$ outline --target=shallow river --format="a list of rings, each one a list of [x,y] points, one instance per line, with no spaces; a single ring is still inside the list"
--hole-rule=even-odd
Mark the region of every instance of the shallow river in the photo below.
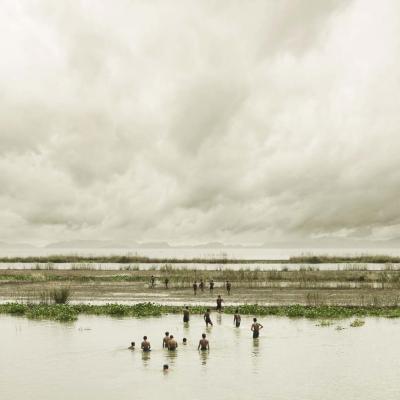
[[[298,400],[345,399],[399,399],[400,395],[400,320],[377,319],[367,318],[364,327],[349,328],[350,320],[339,321],[346,330],[335,330],[336,324],[329,327],[317,327],[316,321],[268,317],[261,320],[265,327],[259,339],[254,341],[249,333],[250,318],[243,318],[241,329],[233,328],[231,316],[222,315],[219,320],[214,313],[214,326],[207,331],[210,341],[211,351],[200,353],[196,349],[199,336],[205,329],[201,317],[193,316],[189,328],[184,328],[180,316],[171,315],[160,318],[134,319],[115,319],[108,317],[81,317],[73,325],[44,321],[32,321],[22,318],[0,316],[0,396],[1,400],[56,399],[136,399],[219,399],[294,399]],[[172,332],[181,344],[182,337],[188,337],[188,346],[180,345],[175,353],[160,349],[164,330]],[[150,354],[144,354],[139,350],[131,351],[126,348],[133,339],[138,345],[143,334],[149,335],[153,350]],[[161,369],[164,363],[170,364],[170,371],[165,375]]]

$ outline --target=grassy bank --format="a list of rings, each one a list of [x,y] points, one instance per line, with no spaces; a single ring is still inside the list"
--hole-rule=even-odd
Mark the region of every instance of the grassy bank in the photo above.
[[[296,270],[255,270],[245,269],[235,270],[227,268],[215,270],[182,269],[172,267],[168,265],[160,269],[154,270],[141,270],[135,269],[119,271],[105,270],[76,269],[70,270],[0,270],[0,283],[36,283],[57,282],[66,283],[71,282],[99,284],[104,283],[133,282],[142,283],[145,287],[153,274],[156,278],[157,287],[163,287],[165,278],[169,278],[169,287],[191,288],[193,282],[202,279],[207,283],[211,280],[222,283],[228,280],[233,283],[235,288],[242,287],[265,287],[277,285],[281,283],[291,283],[293,287],[318,287],[318,284],[334,282],[340,284],[354,284],[358,287],[365,286],[369,284],[379,284],[382,288],[389,286],[400,289],[400,270],[394,269],[389,264],[387,269],[381,270],[370,270],[358,268],[351,268],[340,270],[319,270],[315,267]]]
[[[133,317],[137,318],[150,317],[159,317],[168,313],[183,313],[183,307],[177,306],[158,305],[153,303],[142,303],[134,305],[109,304],[105,305],[86,305],[32,304],[9,303],[0,305],[0,313],[3,314],[22,316],[32,319],[42,319],[53,320],[63,322],[71,322],[76,320],[79,314],[118,317]],[[249,305],[234,306],[236,307],[225,307],[224,313],[232,315],[237,307],[242,315],[267,316],[278,316],[294,318],[325,319],[341,319],[355,317],[365,317],[372,316],[377,317],[396,318],[400,317],[400,307],[351,307],[329,306],[307,306],[301,305],[279,306],[271,306]],[[189,308],[192,314],[201,314],[205,311],[206,307],[200,306],[194,306]]]
[[[161,264],[165,263],[186,264],[200,263],[207,264],[280,264],[297,264],[301,263],[310,264],[333,263],[400,263],[400,257],[396,256],[380,255],[342,256],[312,255],[304,255],[292,257],[286,260],[278,259],[279,260],[269,259],[239,259],[224,257],[226,256],[216,257],[180,258],[158,258],[135,255],[88,256],[78,255],[49,255],[46,256],[8,257],[0,257],[0,263],[92,263],[119,263],[123,264],[140,263]]]

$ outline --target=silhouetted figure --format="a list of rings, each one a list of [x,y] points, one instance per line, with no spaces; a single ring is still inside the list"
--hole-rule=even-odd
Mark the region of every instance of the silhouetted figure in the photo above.
[[[251,331],[253,332],[253,339],[255,339],[259,337],[259,332],[263,327],[264,326],[257,322],[257,318],[253,318],[253,323],[251,327]]]
[[[226,288],[228,295],[230,295],[231,287],[231,283],[228,281],[226,281]]]
[[[164,281],[165,285],[165,288],[168,289],[169,280],[167,276]]]
[[[199,287],[202,293],[203,291],[204,293],[204,282],[202,278],[199,284]]]
[[[209,323],[212,327],[213,325],[213,324],[211,320],[210,313],[210,309],[207,309],[206,312],[205,312],[203,317],[205,322],[206,322],[206,327],[208,327]]]
[[[214,286],[214,282],[212,279],[209,284],[210,292],[211,293],[213,293]]]
[[[219,312],[223,311],[222,310],[222,302],[224,302],[224,301],[221,297],[221,295],[218,295],[216,302],[217,304],[216,310]]]
[[[234,316],[234,320],[233,321],[235,326],[238,328],[240,327],[241,320],[241,316],[240,316],[238,308],[237,310],[236,308]]]
[[[155,278],[153,274],[150,279],[151,288],[154,288],[155,286]]]
[[[197,295],[197,291],[198,287],[196,280],[193,285],[194,296],[195,295]]]
[[[190,318],[190,315],[188,306],[186,306],[183,312],[183,321],[184,323],[188,323]]]
[[[135,350],[135,342],[131,342],[131,346],[128,347],[128,349],[133,350]]]
[[[144,335],[143,340],[141,344],[141,349],[144,351],[142,352],[147,352],[151,351],[151,347],[150,343],[147,339],[147,336],[145,336]]]

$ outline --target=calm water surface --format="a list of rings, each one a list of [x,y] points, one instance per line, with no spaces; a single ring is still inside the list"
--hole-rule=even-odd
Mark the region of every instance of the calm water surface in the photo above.
[[[205,329],[201,317],[193,316],[189,328],[184,328],[180,316],[172,315],[159,318],[135,319],[114,319],[107,317],[81,317],[74,324],[64,324],[5,316],[0,316],[0,396],[2,400],[43,399],[192,399],[295,399],[299,400],[344,399],[399,399],[400,393],[400,320],[366,319],[366,324],[359,328],[349,328],[350,320],[339,321],[345,330],[335,330],[335,326],[317,327],[315,321],[268,317],[261,320],[265,327],[258,341],[253,341],[249,332],[250,318],[243,318],[241,329],[234,329],[231,316],[223,315],[219,318],[213,313],[214,326],[207,331],[211,346],[210,352],[201,353],[196,350],[199,336]],[[160,348],[165,329],[171,331],[178,339],[180,346],[174,354]],[[130,341],[135,340],[138,345],[143,334],[149,335],[153,350],[150,354],[127,350]],[[170,371],[165,375],[161,369],[164,363],[170,364]],[[187,337],[189,345],[181,345],[182,337]]]

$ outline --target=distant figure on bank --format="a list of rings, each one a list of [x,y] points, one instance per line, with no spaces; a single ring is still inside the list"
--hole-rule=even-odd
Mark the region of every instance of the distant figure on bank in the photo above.
[[[194,296],[195,295],[197,295],[197,291],[198,287],[197,282],[196,280],[193,285]]]
[[[224,301],[221,297],[221,295],[218,295],[216,302],[217,304],[217,308],[216,306],[217,311],[221,312],[222,310],[222,302],[224,302]]]
[[[231,287],[231,283],[228,281],[226,281],[226,288],[228,295],[230,295]]]
[[[131,342],[131,346],[128,347],[128,349],[133,350],[135,350],[135,342]]]
[[[213,293],[214,286],[214,282],[212,279],[209,284],[210,292],[211,293]]]
[[[162,347],[164,348],[168,348],[168,343],[170,338],[169,333],[170,332],[165,332],[165,337],[163,339]]]
[[[150,280],[151,288],[154,288],[155,286],[155,279],[154,275],[152,275]]]
[[[253,339],[257,338],[259,337],[259,333],[260,331],[263,327],[264,326],[257,322],[257,318],[253,318],[253,323],[251,327],[251,331],[253,332]]]
[[[204,332],[202,335],[202,339],[200,339],[198,346],[198,350],[202,350],[203,351],[208,350],[210,349],[209,345],[209,341],[206,339],[206,335]]]
[[[176,350],[178,346],[177,341],[175,340],[173,335],[170,335],[168,343],[168,350]]]
[[[234,316],[234,320],[233,321],[236,327],[239,328],[240,326],[241,321],[241,317],[239,313],[239,310],[237,309],[236,308]]]
[[[205,322],[206,322],[206,327],[208,327],[209,323],[212,327],[213,325],[213,324],[210,317],[210,309],[207,309],[203,317]]]
[[[163,366],[163,370],[164,372],[168,372],[169,368],[168,364],[164,364]]]
[[[183,338],[183,345],[187,345],[187,338]]]
[[[199,285],[200,290],[203,292],[204,292],[204,283],[203,279],[201,279]]]
[[[168,289],[169,280],[167,276],[164,281],[165,285],[165,288]]]
[[[188,323],[190,318],[189,310],[188,306],[186,306],[183,312],[183,321],[184,323]]]
[[[141,344],[141,349],[144,351],[142,352],[147,352],[151,351],[151,347],[150,343],[147,338],[147,336],[145,336],[144,335],[143,340]]]

